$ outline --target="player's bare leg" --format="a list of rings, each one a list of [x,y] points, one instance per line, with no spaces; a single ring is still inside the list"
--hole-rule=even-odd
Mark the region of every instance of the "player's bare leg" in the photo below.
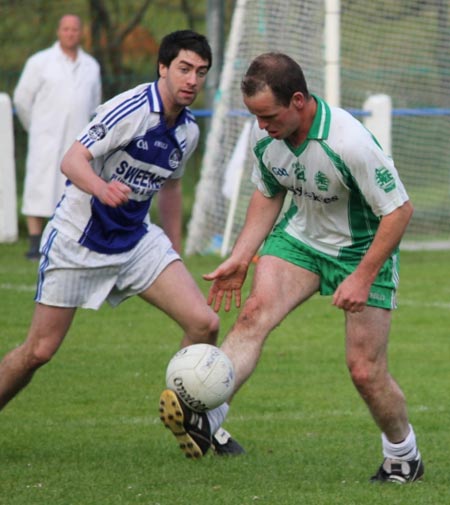
[[[9,352],[0,363],[0,410],[30,382],[36,370],[49,361],[59,348],[72,322],[76,309],[53,307],[40,304],[36,304],[35,310],[27,338],[23,344]]]
[[[236,322],[222,344],[221,348],[233,362],[236,374],[235,393],[248,378],[256,367],[260,357],[265,340],[271,331],[295,308],[315,293],[319,287],[319,276],[274,256],[262,256],[257,263],[250,295],[244,305]]]
[[[384,460],[377,473],[370,479],[374,482],[392,482],[405,483],[414,481],[421,478],[424,472],[423,465],[416,443],[414,431],[409,423],[405,398],[400,388],[388,371],[387,358],[388,337],[390,328],[391,314],[389,310],[367,306],[362,312],[354,313],[346,312],[346,358],[352,381],[371,412],[373,418],[382,432],[383,450]]]
[[[257,365],[265,339],[270,332],[290,311],[317,291],[319,283],[318,276],[275,257],[265,256],[259,260],[250,297],[246,302],[237,321],[221,347],[232,360],[236,374],[235,393]],[[206,425],[213,433],[224,420],[227,411],[219,411],[224,405],[205,414],[197,414],[184,405],[172,391],[166,390],[160,397],[160,416],[165,426],[169,428],[178,440],[181,449],[188,457],[197,458],[202,456],[208,448],[204,431]],[[243,449],[234,441],[228,438],[226,451],[218,436],[219,429],[211,440],[216,454],[231,455],[243,454]]]
[[[174,261],[167,266],[157,279],[147,290],[140,294],[141,298],[162,310],[178,323],[185,333],[181,343],[182,347],[196,343],[208,343],[216,346],[219,328],[219,316],[207,305],[205,297],[184,265],[181,261]]]
[[[367,306],[362,313],[346,313],[346,351],[347,363],[353,383],[366,403],[376,423],[393,443],[399,442],[405,439],[409,431],[408,419],[405,399],[401,390],[388,371],[387,360],[388,335],[390,330],[391,314],[389,310]]]
[[[216,346],[219,327],[219,316],[207,305],[205,297],[181,261],[174,261],[167,266],[152,286],[140,295],[143,299],[162,310],[178,323],[185,332],[181,342],[182,347],[197,343],[208,343]],[[223,428],[219,427],[225,416],[212,430],[206,414],[199,414],[186,407],[178,397],[171,390],[166,390],[161,393],[159,408],[160,418],[164,425],[172,432],[185,455],[190,458],[198,458],[203,456],[211,446],[217,455],[236,455],[241,454],[245,451]]]

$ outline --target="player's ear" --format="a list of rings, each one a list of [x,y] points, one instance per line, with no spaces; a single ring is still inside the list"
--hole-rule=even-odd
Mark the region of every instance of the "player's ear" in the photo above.
[[[158,68],[159,72],[159,76],[165,78],[166,76],[168,67],[165,65],[161,63],[159,63]]]
[[[297,110],[301,110],[304,106],[305,100],[304,94],[300,92],[296,92],[292,95],[291,102]]]

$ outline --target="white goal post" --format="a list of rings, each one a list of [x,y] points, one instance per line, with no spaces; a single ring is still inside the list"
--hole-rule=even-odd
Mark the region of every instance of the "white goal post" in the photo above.
[[[243,223],[246,206],[252,190],[249,180],[251,157],[243,140],[250,116],[243,105],[240,89],[240,80],[251,60],[260,53],[275,50],[287,52],[299,60],[302,53],[302,44],[298,34],[303,33],[304,47],[308,47],[307,65],[312,70],[307,77],[321,93],[323,89],[323,75],[314,72],[313,61],[318,60],[322,69],[323,56],[321,31],[318,27],[322,21],[322,6],[317,6],[318,2],[290,1],[277,1],[237,0],[232,21],[219,88],[216,93],[212,120],[207,139],[200,180],[197,187],[192,216],[189,223],[186,250],[186,254],[216,252],[226,254]],[[233,200],[224,189],[224,177],[232,177],[233,173],[241,179],[241,184],[235,186]],[[239,140],[241,152],[238,166],[233,166],[230,162]],[[234,219],[226,221],[229,214]],[[233,205],[230,212],[230,199]],[[227,233],[224,241],[225,228]]]
[[[375,0],[371,2],[355,2],[347,0],[237,0],[207,141],[186,243],[186,254],[209,253],[228,254],[243,224],[248,203],[254,188],[250,180],[252,161],[247,134],[250,117],[243,104],[240,89],[241,79],[252,59],[260,53],[271,51],[286,52],[301,64],[311,91],[322,96],[330,103],[347,109],[368,126],[378,139],[386,152],[392,155],[415,208],[415,212],[403,242],[404,247],[424,248],[450,246],[450,93],[450,28],[450,0],[436,2]]]
[[[0,151],[1,155],[0,172],[0,243],[13,242],[18,239],[18,218],[17,213],[16,180],[14,150],[13,115],[12,106],[10,98],[6,93],[0,93]]]

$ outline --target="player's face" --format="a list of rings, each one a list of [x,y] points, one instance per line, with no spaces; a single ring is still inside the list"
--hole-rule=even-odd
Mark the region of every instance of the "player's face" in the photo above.
[[[176,58],[167,66],[160,64],[159,68],[160,76],[160,89],[167,106],[183,107],[191,105],[204,85],[208,70],[208,62],[201,58],[197,53],[186,50],[181,50]]]
[[[57,33],[58,39],[60,43],[63,50],[72,50],[76,49],[79,45],[81,41],[82,34],[82,30],[81,23],[78,17],[69,15],[62,18],[58,27]]]
[[[270,89],[266,87],[263,91],[259,92],[252,97],[244,95],[243,100],[250,113],[255,115],[260,128],[266,130],[270,137],[277,139],[290,139],[295,137],[301,126],[299,112],[294,100],[291,101],[288,107],[280,104],[276,99]]]

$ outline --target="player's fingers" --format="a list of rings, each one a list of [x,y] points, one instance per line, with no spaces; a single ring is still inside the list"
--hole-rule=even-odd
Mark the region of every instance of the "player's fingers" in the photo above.
[[[230,311],[232,303],[233,296],[233,292],[234,291],[230,290],[226,292],[225,308],[224,306],[226,312]]]
[[[235,300],[235,304],[236,308],[240,308],[241,304],[241,291],[239,290],[235,290],[234,292]]]
[[[210,289],[208,294],[207,301],[208,305],[213,306],[215,311],[215,306],[217,302],[218,292],[218,290],[215,284],[213,284],[213,285]]]
[[[127,202],[129,199],[130,194],[131,190],[132,189],[125,185],[122,185],[124,186],[120,188],[121,192],[121,195],[123,202]]]
[[[107,187],[107,194],[114,205],[115,206],[125,203],[129,200],[129,195],[131,191],[131,188],[125,184],[118,181],[111,181]]]
[[[121,201],[114,195],[110,194],[105,197],[104,202],[105,203],[111,207],[116,207],[120,205]]]
[[[349,312],[354,313],[361,312],[364,310],[365,304],[366,303],[360,303],[356,302],[352,304],[350,304]]]
[[[129,187],[125,185],[121,185],[121,186],[114,188],[114,193],[115,195],[118,199],[120,203],[124,203],[128,201],[129,199],[130,188]]]
[[[120,193],[117,192],[113,190],[113,188],[108,187],[104,193],[100,198],[101,201],[108,205],[112,207],[116,207],[122,203],[123,203],[123,198]]]
[[[332,304],[338,308],[343,308],[342,306],[340,294],[339,287],[338,288],[333,295],[332,300]]]
[[[212,287],[209,291],[207,298],[207,304],[211,306],[214,300],[215,294],[215,293]]]
[[[204,280],[211,281],[215,280],[217,276],[216,273],[216,269],[215,271],[205,274],[202,275],[202,277]]]
[[[220,290],[216,292],[214,307],[214,311],[217,312],[219,311],[222,304],[224,293],[222,290]]]
[[[120,186],[119,186],[122,192],[128,194],[131,192],[131,189],[127,184],[119,182]]]

